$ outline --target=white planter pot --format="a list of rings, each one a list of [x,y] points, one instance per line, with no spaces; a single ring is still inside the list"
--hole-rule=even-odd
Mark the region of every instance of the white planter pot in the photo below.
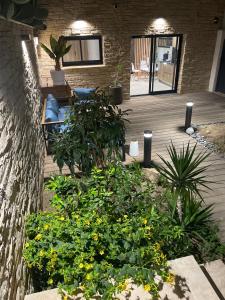
[[[65,72],[62,70],[58,71],[54,70],[50,70],[51,76],[53,81],[53,85],[65,85]]]

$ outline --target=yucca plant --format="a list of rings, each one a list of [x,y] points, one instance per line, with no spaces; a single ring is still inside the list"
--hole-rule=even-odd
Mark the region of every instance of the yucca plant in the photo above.
[[[194,198],[190,197],[183,198],[182,205],[182,219],[180,220],[176,207],[177,207],[177,198],[172,192],[167,198],[168,202],[168,206],[170,214],[175,223],[181,225],[185,232],[192,234],[194,233],[198,233],[202,230],[204,226],[208,226],[211,222],[213,213],[212,208],[213,210],[213,205],[206,205],[202,206],[202,201]]]
[[[161,175],[166,179],[169,184],[171,191],[181,198],[192,197],[198,196],[202,200],[203,200],[201,192],[203,188],[209,189],[208,183],[210,183],[203,174],[207,169],[208,166],[201,166],[202,162],[206,160],[209,155],[210,154],[205,152],[195,155],[197,143],[191,150],[189,142],[186,148],[184,145],[178,153],[173,143],[172,143],[167,149],[170,157],[170,161],[165,160],[160,154],[159,156],[165,166],[156,166]]]
[[[71,47],[71,45],[67,46],[67,42],[62,35],[58,39],[58,40],[51,35],[50,38],[50,48],[49,48],[45,45],[41,43],[40,45],[49,56],[49,57],[55,61],[55,69],[56,71],[60,71],[61,69],[60,63],[60,59],[70,51]]]

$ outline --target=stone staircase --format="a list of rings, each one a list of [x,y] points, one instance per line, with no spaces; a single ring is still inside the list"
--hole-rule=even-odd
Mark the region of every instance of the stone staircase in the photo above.
[[[160,299],[165,300],[225,300],[225,265],[220,259],[200,266],[196,261],[193,256],[188,256],[170,261],[171,272],[175,275],[175,285],[164,284],[162,289],[160,292]],[[25,300],[60,300],[62,299],[57,289],[54,289],[25,296]],[[129,299],[132,300],[149,300],[149,294],[146,293],[143,288],[134,286],[134,288]],[[128,299],[122,294],[118,295],[118,299],[123,300]],[[83,300],[82,296],[76,299]]]

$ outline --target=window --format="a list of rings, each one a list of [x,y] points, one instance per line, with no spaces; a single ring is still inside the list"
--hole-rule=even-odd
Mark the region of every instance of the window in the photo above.
[[[63,57],[62,62],[63,66],[90,65],[96,65],[103,64],[102,45],[102,40],[101,36],[95,36],[91,35],[93,36],[66,36],[65,38],[67,41],[67,45],[71,45],[71,48],[69,52]]]

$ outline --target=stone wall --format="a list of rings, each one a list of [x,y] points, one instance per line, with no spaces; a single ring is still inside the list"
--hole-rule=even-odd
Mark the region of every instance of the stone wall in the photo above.
[[[89,25],[81,31],[81,33],[94,33],[101,34],[104,39],[104,66],[66,68],[66,78],[72,86],[106,86],[110,85],[115,66],[118,61],[118,48],[121,48],[121,57],[125,67],[122,81],[126,98],[129,98],[130,72],[130,44],[131,36],[136,35],[163,33],[179,33],[184,35],[181,65],[181,69],[178,88],[179,92],[190,92],[203,91],[208,89],[209,79],[214,49],[215,45],[216,33],[221,24],[225,6],[224,0],[204,0],[199,1],[193,0],[188,1],[172,0],[157,0],[153,1],[145,0],[140,1],[136,0],[122,1],[100,0],[87,0],[83,1],[73,0],[41,0],[42,4],[46,6],[49,10],[49,16],[47,24],[48,29],[40,34],[40,42],[48,43],[50,34],[57,36],[66,34],[66,35],[80,32],[74,28],[74,21],[81,20],[87,21]],[[41,71],[42,85],[51,84],[49,72],[53,66],[53,63],[41,49],[39,60]],[[214,24],[213,20],[215,16],[219,17],[219,24]],[[162,24],[157,23],[159,17],[164,19]],[[114,3],[119,3],[116,9]]]
[[[32,33],[31,28],[21,25],[0,19],[0,129],[0,299],[5,300],[24,299],[24,294],[27,287],[27,281],[26,270],[22,258],[22,250],[24,242],[24,221],[27,214],[40,208],[41,204],[42,180],[43,152],[43,145],[40,121],[40,97],[36,55],[33,41],[21,42],[21,34],[28,33]]]

